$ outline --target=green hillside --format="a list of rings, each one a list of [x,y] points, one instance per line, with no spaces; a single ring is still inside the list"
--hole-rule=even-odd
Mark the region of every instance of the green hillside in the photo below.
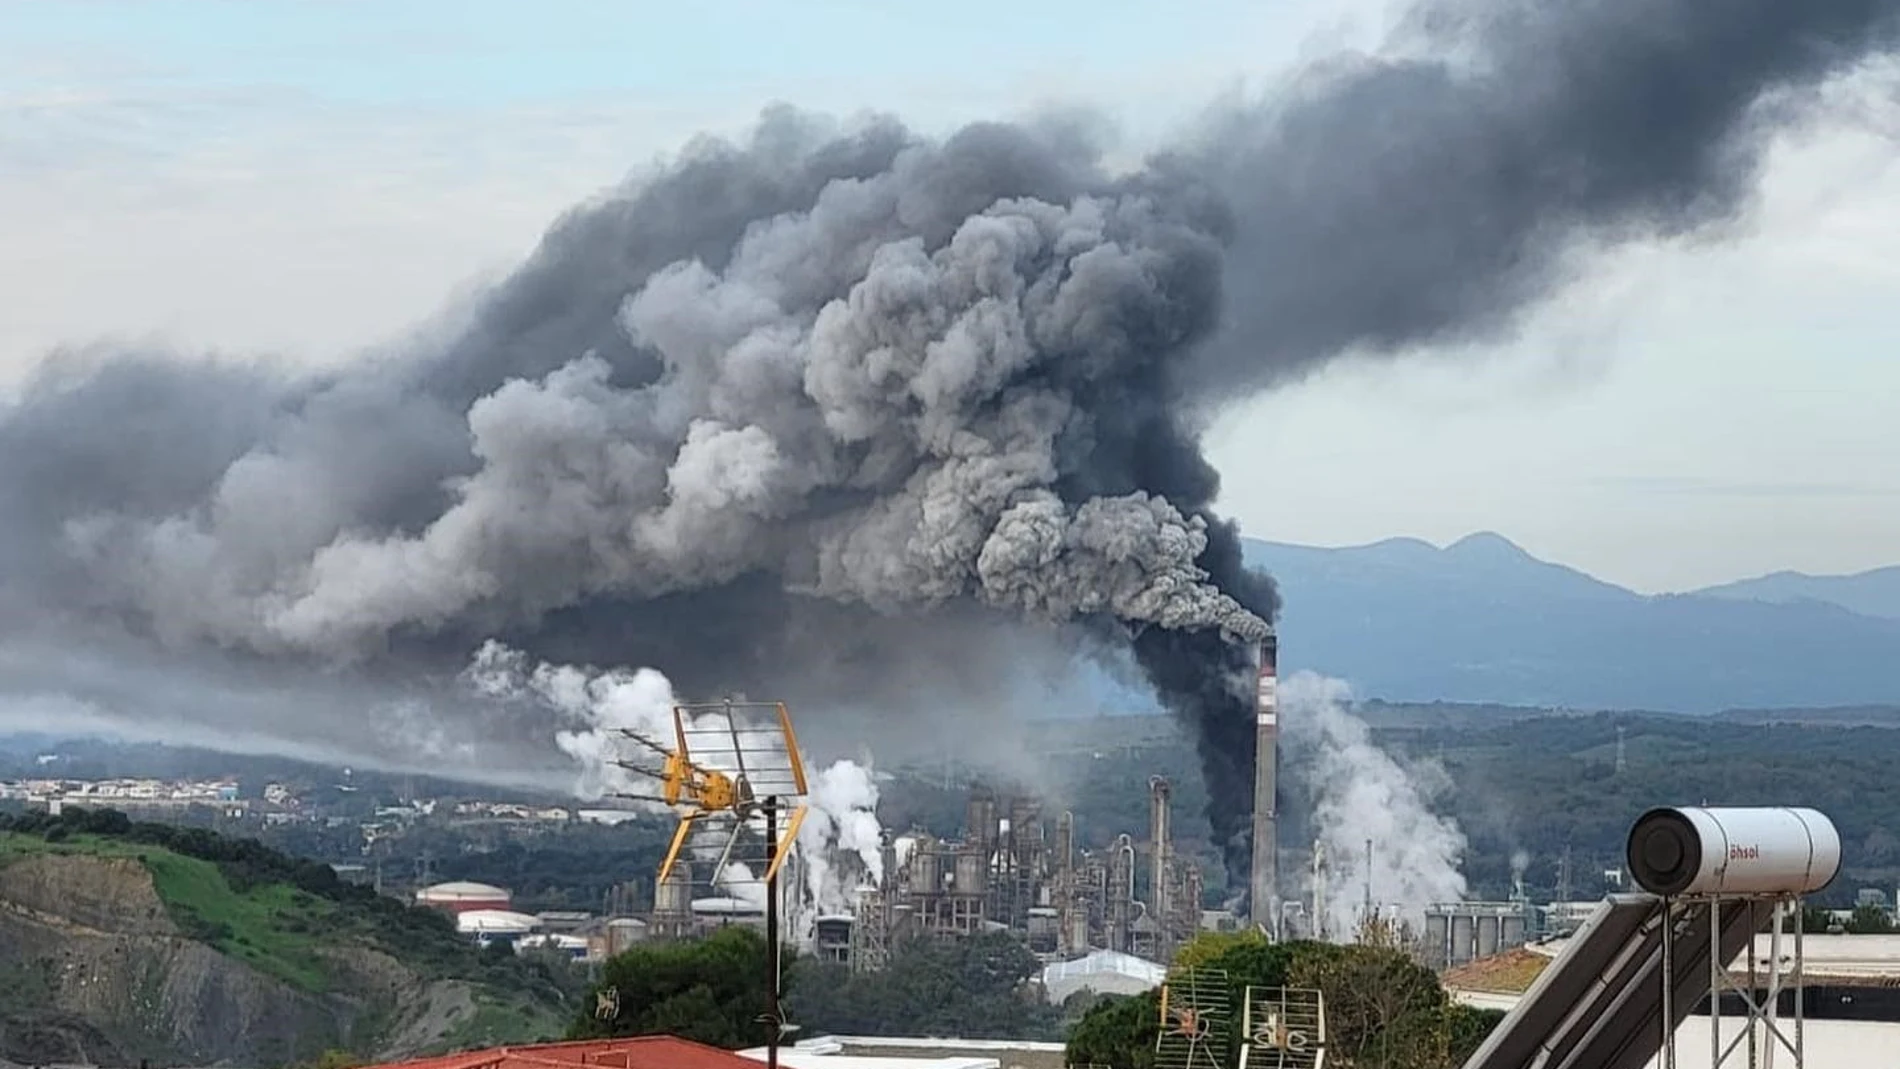
[[[131,960],[145,953],[144,965],[129,965],[122,981],[129,992],[150,989],[156,941],[199,943],[287,988],[317,1019],[336,1023],[326,1036],[312,1036],[306,1021],[284,1038],[281,1061],[307,1057],[333,1045],[369,1057],[394,1049],[417,1053],[557,1036],[566,1024],[579,980],[563,964],[476,949],[458,936],[448,918],[340,880],[328,865],[291,858],[248,840],[227,839],[203,830],[132,822],[117,812],[69,810],[58,817],[39,813],[0,819],[0,877],[15,865],[77,864],[66,859],[97,860],[100,877],[83,878],[65,894],[75,905],[37,930],[43,957],[46,932],[70,931],[71,940],[117,938]],[[145,902],[155,894],[165,917],[141,918],[135,909],[93,902],[94,892],[133,861],[151,878]],[[31,1026],[37,1013],[70,1015],[78,1011],[24,982],[0,985],[0,1023]],[[163,1034],[167,1021],[122,1022],[95,1011],[91,1019],[104,1034]],[[189,1043],[169,1049],[192,1054]]]

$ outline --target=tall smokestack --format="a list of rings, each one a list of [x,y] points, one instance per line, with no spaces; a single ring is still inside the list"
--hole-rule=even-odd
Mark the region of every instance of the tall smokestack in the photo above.
[[[1250,890],[1251,921],[1277,940],[1279,907],[1277,891],[1277,813],[1275,808],[1277,763],[1277,636],[1269,634],[1260,644],[1257,690],[1256,749]]]
[[[1170,811],[1171,784],[1165,776],[1155,776],[1150,779],[1151,801],[1151,877],[1149,899],[1151,914],[1157,923],[1165,925],[1171,906],[1168,897],[1168,856],[1171,844]]]

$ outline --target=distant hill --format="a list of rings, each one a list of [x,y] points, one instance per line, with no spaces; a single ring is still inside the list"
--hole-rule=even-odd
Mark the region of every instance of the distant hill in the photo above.
[[[1833,604],[1862,615],[1900,620],[1900,566],[1891,566],[1854,574],[1817,576],[1791,571],[1782,571],[1759,577],[1706,588],[1695,592],[1702,596],[1786,604],[1806,601]]]
[[[370,1060],[560,1035],[568,1019],[567,994],[550,973],[522,958],[482,953],[459,938],[443,917],[341,882],[326,864],[292,859],[248,841],[226,839],[201,830],[132,823],[118,812],[70,810],[58,817],[31,814],[0,820],[0,1058],[23,1064],[214,1064],[269,1065],[313,1062],[328,1050],[342,1050]]]
[[[1330,549],[1247,540],[1248,563],[1272,572],[1282,589],[1281,660],[1284,670],[1310,669],[1351,681],[1360,696],[1395,701],[1442,701],[1704,713],[1736,708],[1900,704],[1900,619],[1866,615],[1817,599],[1776,602],[1702,594],[1644,596],[1571,568],[1536,559],[1502,536],[1484,532],[1441,549],[1414,539],[1393,539],[1365,546]]]

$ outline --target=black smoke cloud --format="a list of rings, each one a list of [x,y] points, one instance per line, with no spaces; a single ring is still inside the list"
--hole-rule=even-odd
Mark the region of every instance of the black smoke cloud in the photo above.
[[[1198,729],[1216,830],[1240,861],[1251,767],[1245,648],[1277,608],[1272,584],[1242,567],[1236,531],[1211,513],[1219,479],[1198,448],[1199,431],[1223,405],[1352,354],[1497,335],[1565,280],[1584,244],[1696,232],[1744,212],[1771,128],[1793,96],[1892,48],[1895,3],[1589,0],[1565,5],[1426,3],[1381,54],[1336,56],[1297,71],[1266,99],[1227,108],[1134,175],[1107,174],[1085,132],[1069,125],[976,124],[936,143],[883,119],[845,131],[785,109],[769,111],[744,145],[710,140],[556,223],[533,256],[443,340],[318,378],[158,353],[78,352],[54,358],[0,419],[0,642],[25,670],[0,683],[0,697],[62,693],[137,715],[143,693],[185,717],[200,686],[204,720],[337,746],[416,707],[364,695],[449,675],[477,642],[496,635],[541,657],[657,665],[689,693],[736,687],[868,710],[996,701],[1014,662],[1055,662],[1080,650],[1131,653],[1167,704]],[[276,724],[257,680],[282,678],[297,697]],[[311,712],[325,686],[340,697],[330,718]]]

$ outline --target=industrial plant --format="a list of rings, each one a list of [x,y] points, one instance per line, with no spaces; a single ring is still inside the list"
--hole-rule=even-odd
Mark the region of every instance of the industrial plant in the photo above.
[[[1164,961],[1202,927],[1203,876],[1197,863],[1175,852],[1171,827],[1172,790],[1168,779],[1154,776],[1149,783],[1150,825],[1143,841],[1122,833],[1103,852],[1077,849],[1074,816],[1066,811],[1047,821],[1036,798],[1001,795],[980,784],[969,789],[962,835],[943,839],[919,830],[885,837],[880,879],[859,868],[844,875],[857,884],[854,909],[807,918],[814,954],[864,970],[876,970],[888,961],[891,946],[910,936],[965,936],[1002,930],[1020,934],[1034,952],[1052,960],[1073,958],[1099,948]],[[657,888],[646,931],[653,937],[681,937],[729,923],[759,923],[762,906],[731,897],[693,897],[693,866],[683,861]],[[787,916],[797,916],[804,860],[794,855],[781,888]]]
[[[1146,835],[1122,831],[1096,850],[1083,849],[1073,812],[1047,813],[1040,797],[969,785],[959,833],[945,838],[920,828],[883,833],[877,850],[828,852],[823,858],[787,851],[777,883],[785,936],[819,958],[864,971],[879,971],[905,939],[1011,932],[1048,963],[1072,962],[1095,954],[1163,964],[1200,931],[1249,924],[1275,939],[1351,939],[1354,932],[1326,930],[1328,866],[1322,844],[1313,843],[1299,893],[1286,895],[1281,880],[1276,802],[1278,753],[1277,640],[1271,635],[1259,646],[1254,694],[1256,752],[1247,917],[1205,908],[1203,874],[1197,859],[1176,848],[1173,825],[1173,784],[1163,775],[1148,778]],[[718,888],[715,857],[686,851],[651,886],[650,909],[634,909],[631,893],[617,898],[597,924],[588,957],[615,952],[638,940],[691,938],[727,925],[765,926],[765,897],[758,885]],[[1456,901],[1427,906],[1408,939],[1423,964],[1442,970],[1575,929],[1594,912],[1598,899],[1532,905],[1520,881],[1506,901]],[[458,925],[483,940],[559,940],[581,954],[578,933],[510,911],[503,890],[452,883],[424,890],[417,900],[458,914]],[[1373,919],[1381,913],[1368,878],[1363,916]],[[820,902],[811,890],[814,875],[836,891]],[[1367,872],[1374,844],[1367,841]]]

